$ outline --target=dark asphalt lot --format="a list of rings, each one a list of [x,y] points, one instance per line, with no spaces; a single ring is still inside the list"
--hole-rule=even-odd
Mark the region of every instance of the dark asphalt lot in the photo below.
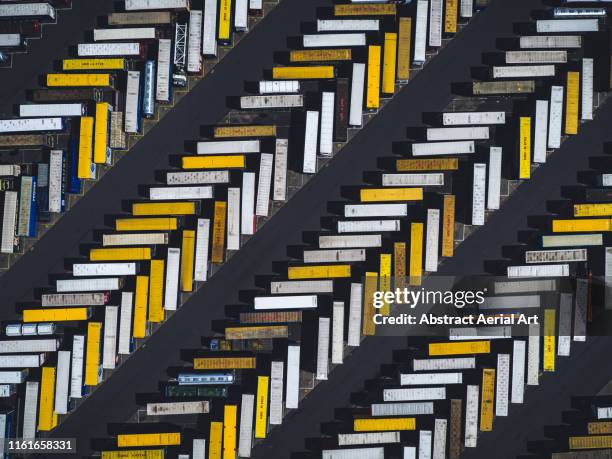
[[[376,169],[376,158],[389,155],[393,142],[406,138],[406,127],[420,125],[422,113],[440,111],[450,102],[450,83],[470,80],[470,67],[481,64],[481,53],[495,48],[495,36],[511,34],[513,22],[528,20],[528,13],[539,4],[529,0],[507,2],[496,0],[401,92],[384,109],[329,165],[316,176],[196,294],[120,368],[52,434],[56,437],[99,438],[107,435],[108,423],[125,421],[136,409],[134,394],[155,391],[159,380],[167,379],[166,368],[179,364],[179,350],[200,347],[202,336],[211,333],[211,321],[224,318],[223,305],[236,303],[239,290],[253,288],[253,275],[269,273],[274,261],[286,258],[286,246],[302,243],[302,231],[320,229],[320,218],[327,214],[327,201],[340,200],[340,185],[361,185],[363,171]],[[276,48],[279,36],[295,34],[299,21],[314,17],[314,8],[293,0],[286,0],[227,58],[228,62],[184,100],[115,168],[36,246],[36,251],[23,257],[11,271],[0,279],[0,289],[8,289],[9,298],[3,303],[9,306],[45,282],[47,273],[61,269],[63,257],[76,255],[78,243],[87,242],[91,229],[102,226],[102,215],[118,212],[121,200],[136,194],[136,184],[151,181],[153,169],[165,167],[167,153],[178,151],[184,138],[196,138],[199,125],[212,123],[224,112],[224,95],[238,92],[243,80],[256,79],[264,66],[270,65],[271,53],[267,50]],[[565,144],[553,159],[491,219],[490,223],[463,244],[454,258],[446,262],[441,272],[480,273],[484,259],[498,258],[502,244],[515,242],[518,229],[524,227],[527,216],[538,212],[547,195],[556,193],[566,178],[584,166],[581,156],[574,154],[565,160],[560,158],[573,152],[600,149],[604,125],[599,117],[576,139]],[[270,440],[254,450],[255,457],[289,457],[290,452],[301,448],[305,437],[317,435],[322,421],[332,419],[332,408],[346,405],[350,393],[360,388],[365,377],[375,374],[380,364],[390,358],[390,350],[402,346],[403,339],[369,339],[334,373],[330,381],[315,390],[282,426],[271,433]],[[78,452],[86,455],[89,445],[81,441]],[[533,199],[534,192],[540,193],[543,199]],[[584,148],[575,146],[576,142],[585,142]],[[594,135],[585,135],[590,127]]]

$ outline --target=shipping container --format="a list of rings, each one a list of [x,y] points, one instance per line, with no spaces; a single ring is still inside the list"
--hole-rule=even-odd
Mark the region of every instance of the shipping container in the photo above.
[[[465,429],[464,444],[466,448],[475,448],[477,445],[478,421],[479,387],[478,385],[468,385],[466,389],[466,398],[465,421]]]
[[[151,433],[129,434],[117,434],[117,447],[130,447],[153,446],[165,446],[180,445],[181,441],[181,436],[180,432],[166,432],[162,433]]]
[[[322,450],[322,459],[385,459],[385,451],[383,447],[371,447],[369,448],[360,448],[338,449],[333,450],[327,449]]]
[[[404,403],[375,403],[371,405],[371,416],[399,416],[422,415],[434,414],[434,402],[406,402]]]
[[[325,293],[333,293],[333,280],[299,280],[297,281],[278,281],[270,283],[270,294],[292,294]]]
[[[428,388],[413,388],[391,389],[383,389],[383,399],[385,402],[408,401],[435,400],[442,400],[446,399],[446,387],[430,387]]]
[[[38,18],[53,21],[56,17],[56,9],[49,3],[44,3],[24,3],[6,4],[0,5],[0,18],[8,19],[27,18]]]
[[[373,444],[398,443],[400,442],[400,432],[372,432],[370,433],[358,433],[338,434],[338,446],[351,446]]]
[[[41,376],[38,421],[38,431],[49,431],[56,427],[58,422],[58,416],[54,409],[55,405],[54,401],[55,393],[55,389],[56,367],[43,367]]]
[[[178,222],[176,217],[154,217],[152,218],[120,218],[115,221],[115,229],[118,231],[153,231],[176,230],[178,227]],[[119,235],[121,243],[115,245],[126,245],[125,242],[129,239],[124,239],[123,236],[127,238],[131,236],[136,236],[133,234],[126,234],[124,235]],[[138,242],[138,245],[147,245],[143,239],[142,241]]]
[[[367,75],[366,96],[366,109],[373,110],[378,109],[380,104],[380,94],[381,90],[380,86],[381,80],[381,46],[371,45],[368,48]]]
[[[542,247],[545,248],[564,247],[583,246],[592,246],[603,245],[603,235],[601,234],[582,234],[570,235],[542,236]]]

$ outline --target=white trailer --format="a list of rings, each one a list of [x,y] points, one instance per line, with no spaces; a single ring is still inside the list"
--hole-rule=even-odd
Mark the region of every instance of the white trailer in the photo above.
[[[317,295],[287,295],[285,296],[260,296],[254,298],[254,310],[270,310],[293,309],[312,309],[317,307]]]
[[[494,293],[499,295],[506,294],[527,293],[544,292],[555,291],[557,287],[557,282],[553,279],[548,280],[536,280],[514,281],[503,281],[494,283]]]
[[[319,153],[324,156],[331,156],[333,152],[333,146],[334,116],[335,94],[336,93],[323,91],[322,95],[320,127],[320,138]]]
[[[563,113],[563,106],[564,90],[563,86],[551,86],[551,100],[550,104],[548,144],[548,148],[559,148],[561,143],[561,133]]]
[[[69,279],[57,280],[56,287],[56,292],[83,292],[106,291],[120,290],[122,286],[122,279],[117,277],[110,277],[108,278],[98,278],[76,279]]]
[[[319,112],[310,110],[306,112],[306,121],[304,133],[303,171],[303,173],[316,173],[317,160],[316,160],[318,141]]]
[[[198,219],[197,223],[196,236],[195,258],[194,273],[194,281],[206,281],[208,272],[209,245],[210,235],[210,219]]]
[[[190,8],[190,0],[125,0],[125,11],[150,10],[185,10]]]
[[[156,86],[156,101],[169,102],[171,97],[171,63],[172,43],[172,39],[158,39],[157,71]]]
[[[22,39],[21,34],[17,33],[0,33],[0,48],[6,48],[19,47],[25,45],[25,41]]]
[[[423,64],[426,59],[427,26],[428,18],[428,0],[418,0],[417,2],[415,34],[415,39],[413,57],[413,62],[417,64]]]
[[[0,371],[0,383],[5,384],[19,384],[25,381],[28,375],[28,370],[8,370],[4,371]]]
[[[362,235],[333,235],[325,236],[323,235],[319,236],[319,247],[322,249],[335,249],[356,248],[377,247],[381,247],[382,243],[382,236],[379,234],[368,235],[367,233]]]
[[[13,164],[2,164],[4,165],[0,165],[0,176],[8,176],[17,177],[21,175],[21,168],[19,165]]]
[[[125,234],[120,233],[116,234],[103,234],[103,240],[102,244],[104,247],[117,246],[151,245],[164,245],[168,244],[168,233],[127,233]]]
[[[53,352],[57,351],[59,344],[59,339],[52,338],[50,339],[31,339],[9,340],[0,341],[0,354],[17,353],[30,353]]]
[[[252,172],[244,172],[242,178],[241,214],[241,233],[245,235],[253,235],[255,232],[255,184],[256,174]]]
[[[400,433],[396,431],[394,432],[374,432],[338,434],[338,446],[352,446],[372,444],[399,443],[400,441]]]
[[[289,409],[294,409],[298,408],[299,399],[300,377],[300,345],[289,345],[287,348],[287,378],[286,387],[285,406]]]
[[[533,308],[539,308],[541,304],[540,301],[540,295],[536,294],[531,295],[514,295],[492,296],[485,297],[483,303],[478,307],[482,310],[516,309]]]
[[[362,115],[365,80],[365,63],[353,63],[352,71],[351,94],[349,116],[349,126],[362,126]]]
[[[473,0],[460,0],[460,16],[465,18],[469,18],[473,16]]]
[[[566,235],[556,235],[542,236],[542,247],[545,248],[585,246],[598,246],[603,245],[603,236],[600,232],[599,234],[588,234]]]
[[[429,47],[440,47],[442,44],[442,32],[443,0],[430,0],[430,9],[429,14],[430,18],[429,29]]]
[[[371,415],[376,417],[385,416],[401,416],[424,415],[434,414],[434,402],[406,402],[402,403],[375,403],[371,405]]]
[[[0,355],[0,368],[36,368],[41,366],[44,362],[45,358],[45,354],[16,354],[12,355]]]
[[[154,27],[148,27],[144,28],[123,28],[101,29],[93,29],[93,38],[95,42],[102,41],[132,40],[150,40],[155,39],[156,32]]]
[[[77,53],[79,57],[121,56],[139,56],[141,53],[141,45],[137,42],[126,42],[124,43],[86,43],[78,44],[77,49]]]
[[[581,89],[581,120],[593,120],[593,96],[594,74],[594,62],[593,58],[582,58]]]
[[[509,385],[510,383],[510,354],[498,354],[497,358],[495,402],[495,416],[508,416]]]
[[[47,131],[60,131],[64,129],[64,124],[61,117],[54,117],[52,118],[43,118],[9,119],[0,120],[0,133],[44,132]]]
[[[131,345],[132,341],[131,332],[133,301],[133,292],[122,292],[121,301],[119,322],[118,353],[126,355],[131,353]]]
[[[259,94],[268,94],[291,93],[298,93],[300,90],[300,85],[299,80],[260,80],[259,83]]]
[[[164,310],[176,310],[178,301],[178,286],[179,280],[180,258],[180,248],[168,248],[168,252],[166,260],[166,274],[165,289]]]
[[[403,216],[407,216],[407,204],[403,203],[399,203],[397,204],[348,204],[344,206],[344,216],[348,218],[373,217],[384,217]],[[384,181],[384,174],[383,179]]]
[[[565,35],[549,36],[536,35],[534,36],[521,36],[520,38],[519,45],[521,49],[535,49],[539,48],[546,49],[569,48],[581,48],[582,44],[582,37],[578,35],[574,36]]]
[[[108,25],[115,26],[138,25],[158,24],[163,25],[167,25],[171,23],[171,16],[170,12],[158,12],[153,11],[149,12],[116,13],[110,13],[107,17]]]
[[[15,239],[17,218],[18,200],[18,192],[14,191],[4,191],[4,202],[2,218],[2,226],[0,252],[5,253],[13,253],[15,246]]]
[[[188,36],[187,57],[187,72],[199,73],[202,69],[202,55],[200,51],[202,36],[202,23],[203,19],[202,16],[203,12],[200,10],[191,10],[189,14]]]
[[[505,112],[450,112],[442,114],[443,126],[470,125],[484,125],[505,124]]]
[[[19,115],[21,118],[34,117],[78,117],[86,114],[85,104],[77,103],[58,103],[56,104],[21,104],[19,107]]]
[[[572,17],[607,17],[607,12],[605,8],[578,8],[558,7],[553,8],[553,17],[557,18]]]
[[[344,338],[344,302],[338,302],[334,301],[333,304],[332,331],[332,338],[331,361],[332,364],[343,364]]]
[[[594,407],[594,409],[595,415],[598,420],[605,419],[611,419],[612,417],[612,407]]]
[[[545,250],[529,251],[525,252],[525,259],[526,263],[545,263],[568,262],[576,262],[587,261],[587,249],[562,249],[560,250]]]
[[[576,280],[574,318],[573,341],[583,342],[586,341],[587,304],[588,298],[588,280],[580,278]]]
[[[365,261],[366,257],[366,253],[365,249],[333,249],[331,250],[305,250],[303,253],[303,259],[304,263],[313,263],[356,262]]]
[[[444,371],[466,369],[472,369],[476,368],[476,361],[475,357],[459,357],[455,358],[447,358],[425,359],[413,359],[413,371]]]
[[[484,140],[489,139],[490,135],[488,126],[471,126],[469,127],[445,128],[427,128],[426,133],[427,141],[446,141],[469,140]]]
[[[176,172],[167,172],[166,177],[166,183],[169,185],[203,184],[229,183],[230,177],[229,171],[225,170],[221,170],[217,171],[198,171]]]
[[[272,361],[271,364],[270,389],[270,404],[269,421],[270,425],[278,425],[282,424],[283,412],[283,395],[284,361]]]
[[[604,281],[605,291],[604,293],[605,297],[604,301],[605,309],[612,309],[612,247],[605,247],[604,270]]]
[[[418,455],[419,459],[431,459],[432,439],[432,431],[426,430],[420,430],[419,432],[418,451]]]
[[[200,155],[235,154],[254,153],[259,153],[261,150],[260,140],[231,140],[227,141],[211,141],[197,142],[197,154]]]
[[[572,317],[572,294],[566,293],[560,293],[559,310],[559,321],[557,355],[562,356],[570,356],[571,339]]]
[[[213,186],[180,186],[178,187],[151,187],[149,190],[149,200],[168,200],[213,199]]]
[[[0,18],[9,18],[13,19],[20,18],[37,18],[35,17],[47,18],[54,20],[56,17],[56,11],[50,3],[45,3],[42,2],[38,3],[24,3],[6,4],[0,5]]]
[[[513,344],[512,373],[511,396],[511,403],[521,404],[524,400],[525,370],[526,343],[522,340],[515,340]]]
[[[437,372],[439,373],[414,373],[410,374],[402,373],[400,375],[400,385],[405,386],[415,385],[419,386],[424,385],[437,385],[458,384],[462,384],[463,380],[461,372],[453,372],[443,373]]]
[[[41,297],[41,307],[76,306],[98,306],[105,305],[109,298],[108,293],[68,293],[64,294],[43,294]]]
[[[477,445],[478,421],[479,390],[479,385],[467,385],[466,401],[465,424],[465,438],[464,443],[466,448],[475,448]]]
[[[271,188],[272,174],[274,155],[269,153],[260,153],[260,166],[258,180],[256,200],[255,211],[255,216],[268,216],[269,212],[270,192]]]
[[[352,220],[346,221],[338,221],[338,233],[370,232],[389,232],[400,231],[400,220],[360,220],[358,221]]]
[[[74,277],[95,276],[116,276],[135,275],[137,271],[137,263],[133,262],[118,262],[116,263],[108,262],[102,263],[74,263],[72,269]]]
[[[303,95],[297,94],[273,94],[269,95],[240,96],[240,108],[244,110],[249,109],[265,110],[268,109],[286,109],[300,107],[304,107],[304,100]]]
[[[119,310],[119,306],[106,306],[105,310],[104,329],[103,344],[102,369],[114,369],[116,364],[117,350],[117,334]]]
[[[241,32],[246,32],[248,29],[248,0],[236,0],[235,10],[234,15],[234,27],[236,31]]]
[[[360,345],[361,337],[361,310],[363,286],[361,283],[351,283],[349,306],[348,326],[347,345],[353,347],[357,347]]]
[[[507,64],[548,64],[567,63],[567,51],[563,50],[523,50],[519,51],[505,51],[505,60]]]
[[[82,392],[83,388],[83,376],[85,345],[85,335],[74,335],[73,340],[70,379],[70,398],[82,398],[83,394]]]
[[[380,21],[377,19],[317,19],[317,32],[345,32],[368,31],[378,31],[380,27]]]
[[[329,360],[329,351],[330,329],[330,318],[326,317],[320,317],[318,325],[318,335],[316,365],[315,380],[328,380]]]
[[[36,436],[36,423],[38,403],[39,382],[29,381],[26,384],[24,406],[22,429],[21,435],[25,439],[34,439]]]
[[[127,83],[125,105],[125,110],[124,131],[127,133],[137,133],[140,129],[139,101],[140,101],[140,71],[127,71]]]
[[[59,351],[57,355],[57,364],[55,388],[54,407],[54,411],[58,414],[67,414],[68,410],[68,393],[70,385],[70,375],[71,355],[71,351]]]
[[[382,176],[382,186],[397,186],[401,187],[408,186],[444,186],[444,173],[384,173]]]
[[[282,294],[304,294],[327,293],[333,293],[333,280],[326,279],[324,280],[307,280],[285,281],[272,281],[270,284],[270,293],[275,295]]]
[[[217,32],[217,12],[218,4],[217,0],[204,0],[203,36],[202,41],[202,54],[205,56],[217,56],[217,42],[216,38]]]
[[[365,33],[330,33],[328,34],[307,34],[303,35],[303,44],[304,48],[315,48],[338,47],[346,47],[365,46],[367,43]]]
[[[472,225],[482,226],[485,222],[485,205],[486,171],[486,164],[482,163],[475,163],[473,166],[473,186],[472,209]]]
[[[500,205],[501,180],[502,158],[502,147],[490,147],[489,158],[488,186],[487,195],[487,209],[494,210],[499,209]]]
[[[275,147],[274,168],[274,178],[272,199],[276,201],[282,201],[286,200],[287,167],[288,141],[287,139],[276,139]]]
[[[209,412],[209,401],[187,401],[185,402],[171,402],[149,403],[146,406],[147,416],[157,416],[180,415],[201,414],[205,414]]]
[[[427,209],[426,241],[425,252],[425,270],[429,272],[436,272],[438,268],[439,242],[440,224],[440,209]]]
[[[595,32],[599,31],[599,23],[598,19],[552,19],[548,20],[536,20],[536,29],[538,33],[560,33],[583,32]]]
[[[432,459],[446,459],[446,442],[448,422],[446,419],[435,419],[434,426],[433,454]]]
[[[239,457],[247,458],[251,456],[251,452],[253,439],[253,429],[254,407],[255,398],[254,394],[242,394],[240,409],[240,421],[238,445],[238,453]],[[204,452],[203,450],[202,459],[205,459]],[[195,459],[195,452],[194,454],[194,459]]]
[[[359,448],[327,450],[322,450],[322,459],[385,459],[384,447],[372,447],[370,448]]]
[[[385,389],[383,389],[383,401],[387,402],[406,401],[438,400],[442,400],[446,399],[446,388],[442,386],[440,387],[418,388]]]
[[[550,77],[555,76],[555,65],[527,65],[523,66],[494,66],[492,69],[492,78],[521,78],[528,77],[532,78],[539,77]]]
[[[544,163],[546,160],[546,155],[548,116],[548,100],[536,100],[535,130],[533,161],[536,163]]]
[[[49,156],[49,195],[48,197],[49,201],[48,206],[49,212],[59,213],[62,212],[65,206],[64,191],[64,183],[63,178],[64,172],[64,155],[62,150],[51,150]]]
[[[227,241],[226,246],[227,250],[240,250],[241,218],[240,207],[241,191],[239,187],[229,187],[227,191]]]
[[[511,266],[507,267],[507,275],[509,278],[530,277],[564,277],[569,276],[569,264],[558,264],[554,265],[533,265]]]
[[[412,156],[418,156],[443,155],[466,154],[475,153],[475,145],[474,141],[452,141],[450,142],[439,142],[417,143],[412,143]]]

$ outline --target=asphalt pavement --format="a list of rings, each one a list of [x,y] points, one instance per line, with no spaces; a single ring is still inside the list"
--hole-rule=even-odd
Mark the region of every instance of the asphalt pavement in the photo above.
[[[471,24],[455,39],[357,135],[329,165],[313,178],[165,324],[71,415],[53,433],[54,437],[100,438],[108,435],[108,423],[125,421],[136,411],[135,393],[155,392],[159,381],[167,379],[166,368],[180,364],[179,350],[201,347],[201,337],[210,334],[212,321],[224,318],[224,305],[236,303],[239,290],[253,288],[254,275],[270,273],[273,261],[286,259],[286,246],[302,243],[302,231],[319,230],[321,217],[327,215],[327,202],[341,199],[341,186],[363,184],[362,171],[375,170],[378,158],[390,155],[394,141],[406,139],[406,127],[420,125],[423,112],[439,112],[449,103],[451,82],[470,81],[470,68],[481,64],[481,53],[495,49],[495,38],[501,35],[511,36],[513,23],[527,20],[531,10],[541,4],[530,0],[505,1],[494,0],[489,8],[474,18]],[[211,112],[218,113],[225,94],[235,94],[244,79],[258,79],[252,68],[270,65],[271,53],[266,52],[262,61],[256,50],[278,48],[278,38],[296,32],[298,19],[314,18],[314,5],[292,0],[286,0],[280,4],[230,56],[231,62],[195,89],[196,97],[187,97],[123,160],[128,162],[112,170],[36,247],[36,253],[26,255],[0,281],[0,291],[7,291],[11,298],[3,304],[10,305],[44,282],[46,274],[62,267],[62,258],[76,255],[78,244],[86,241],[91,229],[102,226],[102,215],[119,212],[121,200],[136,195],[136,184],[150,181],[152,170],[165,166],[166,153],[176,151],[183,138],[197,138],[197,125],[215,122]],[[332,408],[347,404],[350,391],[359,390],[365,376],[376,373],[380,364],[390,357],[388,350],[402,346],[402,339],[369,339],[331,376],[331,380],[319,387],[286,419],[286,423],[272,431],[269,441],[254,450],[255,457],[288,457],[308,436],[317,434],[321,422],[332,418]],[[504,241],[516,241],[516,232],[536,209],[537,201],[532,195],[519,192],[519,205],[505,204],[498,216],[465,243],[443,269],[459,273],[482,272],[482,258],[496,258]],[[559,187],[565,167],[570,171],[580,170],[579,155],[573,155],[569,161],[552,161],[539,172]],[[88,454],[89,443],[80,441],[79,454]],[[569,152],[571,141],[556,156]],[[532,191],[542,177],[529,182]],[[576,140],[592,141],[583,134]]]

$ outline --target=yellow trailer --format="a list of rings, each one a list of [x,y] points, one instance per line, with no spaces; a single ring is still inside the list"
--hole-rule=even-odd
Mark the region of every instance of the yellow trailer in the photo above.
[[[603,204],[580,204],[574,205],[574,217],[585,217],[608,216],[612,216],[612,204],[608,203]]]
[[[296,50],[290,51],[289,58],[290,62],[317,62],[340,61],[350,61],[352,57],[351,49],[309,49],[305,50]]]
[[[225,233],[227,209],[227,202],[223,201],[216,201],[214,206],[213,225],[211,259],[211,263],[223,263],[224,259]]]
[[[384,292],[391,291],[391,254],[380,254],[379,279],[379,291]],[[390,311],[390,305],[385,301],[383,307],[379,309],[379,313],[384,316],[388,316]]]
[[[358,432],[366,432],[389,431],[404,431],[415,430],[416,426],[415,418],[405,417],[399,417],[395,418],[374,418],[354,419],[353,431]]]
[[[367,78],[366,93],[366,109],[375,109],[379,108],[380,102],[380,87],[381,65],[381,46],[375,45],[370,45],[368,49]]]
[[[366,16],[389,15],[396,15],[397,10],[395,4],[367,4],[364,3],[360,4],[338,4],[334,5],[334,16]]]
[[[87,342],[85,360],[85,374],[84,385],[91,386],[96,386],[100,381],[101,372],[100,371],[100,357],[101,335],[102,324],[99,322],[89,322],[87,332]]]
[[[164,283],[165,261],[162,259],[158,260],[151,260],[150,267],[149,292],[148,321],[158,323],[164,321],[163,296]]]
[[[185,156],[181,158],[182,163],[181,166],[184,169],[241,169],[245,167],[246,163],[246,159],[244,155],[207,155],[205,156]]]
[[[423,223],[415,223],[417,222],[411,224],[410,247],[409,276],[409,285],[421,285],[423,258]]]
[[[231,138],[254,137],[276,137],[276,125],[236,125],[234,126],[219,126],[214,128],[213,133],[214,138]]]
[[[396,168],[398,172],[423,171],[446,170],[458,170],[458,158],[431,158],[429,159],[400,159],[396,160]]]
[[[172,215],[195,215],[197,212],[196,202],[192,201],[184,201],[180,202],[154,202],[132,203],[132,214],[135,216],[149,216]]]
[[[384,49],[383,53],[384,57],[383,64],[382,89],[382,94],[393,94],[395,90],[395,85],[396,73],[398,37],[397,33],[385,33],[384,38]]]
[[[262,325],[260,326],[228,327],[225,328],[225,338],[228,340],[262,339],[267,339],[288,338],[289,334],[289,330],[287,325]]]
[[[612,434],[612,421],[597,421],[595,422],[589,422],[587,425],[588,433],[589,435],[606,434]]]
[[[569,437],[569,450],[595,449],[612,448],[612,435],[602,435],[598,436],[573,436]]]
[[[288,279],[292,280],[297,279],[310,279],[333,278],[343,278],[351,276],[351,265],[345,264],[341,265],[314,265],[302,266],[288,267]]]
[[[223,432],[223,422],[210,422],[209,447],[209,459],[221,459],[222,450]]]
[[[365,275],[364,291],[362,312],[363,316],[362,325],[362,334],[365,336],[371,336],[375,334],[375,324],[373,321],[373,317],[377,312],[373,304],[373,298],[378,286],[378,273],[374,272],[366,272]]]
[[[180,269],[181,291],[188,292],[193,291],[194,262],[195,248],[195,231],[191,230],[183,230],[182,237],[182,241],[181,258]]]
[[[90,261],[113,261],[150,260],[152,256],[152,251],[150,247],[121,247],[119,248],[94,248],[90,249]]]
[[[80,118],[78,157],[77,175],[79,179],[90,179],[95,178],[95,167],[92,163],[93,150],[94,118],[90,117],[84,116]]]
[[[230,44],[231,40],[231,22],[232,0],[220,0],[218,16],[219,20],[218,33],[218,38],[221,43]]]
[[[201,370],[239,369],[254,369],[256,366],[256,357],[205,357],[201,358],[194,358],[194,369]]]
[[[58,422],[58,417],[54,410],[55,387],[56,371],[56,367],[43,367],[41,377],[38,422],[38,431],[49,431],[56,427]]]
[[[237,405],[224,405],[223,432],[223,459],[236,459],[236,446],[237,440],[236,430],[237,424]]]
[[[495,369],[483,369],[482,376],[481,401],[480,418],[480,431],[492,431],[494,412],[495,388]]]
[[[448,34],[453,34],[457,32],[457,20],[458,4],[458,0],[446,0],[445,18],[444,27],[444,32]]]
[[[47,74],[46,79],[46,85],[49,87],[112,87],[114,83],[112,75],[100,73],[101,74]]]
[[[83,58],[81,59],[64,59],[62,62],[63,71],[84,70],[126,70],[126,60],[123,58],[90,58],[92,59]]]
[[[163,433],[151,433],[129,434],[119,434],[117,437],[117,441],[118,447],[131,447],[154,446],[177,446],[181,444],[181,436],[180,432],[165,432]]]
[[[589,232],[608,231],[612,231],[612,219],[605,219],[554,219],[552,222],[552,230],[554,233],[565,232]]]
[[[364,202],[402,201],[417,201],[423,199],[423,188],[365,188],[360,190],[360,201]]]
[[[112,158],[109,146],[110,118],[110,114],[112,110],[110,104],[104,102],[96,103],[96,110],[94,136],[94,142],[93,157],[94,163],[101,164],[110,164]]]
[[[398,33],[397,60],[397,79],[404,82],[408,80],[410,73],[411,51],[412,19],[412,18],[403,17],[399,18]]]
[[[567,72],[566,105],[565,134],[571,135],[578,134],[579,95],[580,73],[580,72],[572,71]]]
[[[120,218],[115,221],[116,231],[161,231],[176,230],[178,227],[178,220],[174,217],[157,217],[153,218]]]
[[[102,451],[101,459],[164,459],[165,455],[165,451],[162,449],[139,449],[141,450],[109,451]]]
[[[544,318],[543,359],[543,371],[555,371],[556,336],[556,311],[553,309],[545,309],[544,314]]]
[[[266,438],[268,423],[268,405],[269,383],[269,376],[259,376],[258,375],[256,408],[255,427],[255,438],[260,438],[258,439]]]
[[[454,237],[455,215],[455,195],[445,195],[443,199],[443,217],[442,240],[442,248],[441,255],[445,257],[452,257],[454,252]]]
[[[133,329],[132,336],[135,338],[144,338],[146,335],[146,320],[147,314],[148,294],[149,276],[136,276],[135,300],[134,305],[134,310]]]
[[[333,79],[335,76],[335,66],[293,66],[289,67],[273,67],[272,72],[272,79],[288,79],[292,80],[311,79]]]
[[[394,288],[404,289],[406,285],[406,242],[394,242],[394,252],[393,256],[394,268]]]
[[[91,315],[91,311],[89,308],[81,307],[75,308],[65,308],[35,309],[27,309],[23,311],[23,322],[50,322],[73,321],[83,321],[88,319]]]
[[[531,171],[531,117],[520,117],[520,147],[519,170],[519,179],[529,179]]]
[[[490,353],[490,341],[486,340],[480,341],[463,341],[439,343],[429,343],[429,356],[461,355],[466,354],[486,354]]]

